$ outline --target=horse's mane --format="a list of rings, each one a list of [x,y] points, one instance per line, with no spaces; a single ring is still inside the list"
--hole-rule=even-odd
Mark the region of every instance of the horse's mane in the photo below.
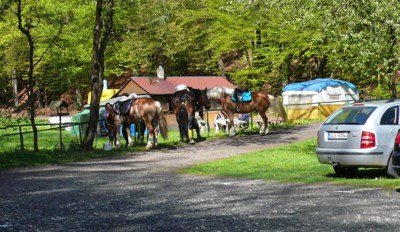
[[[225,96],[226,95],[232,95],[234,91],[234,89],[232,88],[220,87],[217,87],[213,88],[207,89],[207,96],[209,99],[216,100],[221,98]]]
[[[193,87],[188,87],[188,90],[192,92],[195,96],[196,100],[201,94],[201,91],[203,90],[192,88]]]

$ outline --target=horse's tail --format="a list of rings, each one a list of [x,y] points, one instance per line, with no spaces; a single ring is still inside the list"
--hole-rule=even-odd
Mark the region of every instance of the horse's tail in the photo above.
[[[276,112],[282,117],[283,122],[287,122],[288,118],[287,119],[287,114],[280,99],[271,95],[268,95],[269,101],[270,99],[271,106],[274,110]]]
[[[156,114],[158,117],[159,124],[161,136],[165,139],[169,138],[168,137],[168,127],[166,119],[164,114],[162,110],[161,103],[159,101],[155,101],[156,110]]]

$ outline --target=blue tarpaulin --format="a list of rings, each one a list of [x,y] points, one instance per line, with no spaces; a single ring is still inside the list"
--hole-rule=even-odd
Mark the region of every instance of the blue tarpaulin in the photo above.
[[[297,83],[293,83],[286,86],[284,88],[281,92],[290,91],[307,91],[320,92],[325,88],[329,86],[333,87],[338,86],[343,86],[343,85],[347,86],[353,90],[356,94],[358,93],[358,89],[355,85],[351,83],[346,81],[327,78],[320,78],[316,79],[304,82]]]

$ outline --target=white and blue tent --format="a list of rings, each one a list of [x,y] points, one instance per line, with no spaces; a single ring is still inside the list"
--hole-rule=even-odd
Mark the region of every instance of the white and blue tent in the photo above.
[[[359,91],[355,85],[346,81],[328,78],[320,78],[309,81],[289,84],[282,89],[283,104],[288,110],[288,115],[289,119],[307,118],[314,119],[329,116],[331,113],[345,104],[359,100]]]
[[[320,78],[304,82],[290,84],[284,87],[282,93],[284,105],[294,104],[309,103],[326,103],[355,101],[359,100],[359,92],[356,86],[349,82],[341,80],[326,78]]]

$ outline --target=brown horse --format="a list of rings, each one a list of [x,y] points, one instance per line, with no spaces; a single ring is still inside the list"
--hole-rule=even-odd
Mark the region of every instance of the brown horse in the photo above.
[[[180,84],[181,89],[177,88],[179,89],[171,96],[171,104],[179,127],[180,135],[180,140],[182,143],[185,137],[186,141],[192,144],[194,143],[193,134],[193,129],[197,127],[198,137],[200,137],[198,129],[198,125],[195,116],[195,111],[201,111],[203,107],[210,109],[211,105],[207,97],[207,89],[203,90],[195,89],[181,85]]]
[[[268,118],[266,114],[267,109],[273,104],[278,109],[280,114],[286,117],[286,113],[282,105],[277,98],[264,92],[257,91],[251,92],[251,101],[247,102],[241,102],[237,103],[232,101],[232,96],[234,93],[234,89],[227,88],[221,87],[216,88],[208,89],[207,94],[209,99],[217,101],[221,106],[222,110],[228,115],[230,123],[229,122],[230,135],[235,135],[236,133],[234,125],[234,113],[247,113],[255,111],[259,113],[263,121],[259,131],[260,135],[265,135],[269,133],[268,126]]]
[[[115,143],[116,147],[120,147],[120,128],[122,125],[122,132],[128,146],[132,146],[133,142],[131,137],[130,126],[133,123],[137,124],[143,122],[144,122],[148,132],[148,141],[146,147],[147,150],[154,148],[158,145],[158,133],[160,129],[162,138],[166,139],[168,135],[167,123],[161,107],[161,103],[150,98],[137,98],[130,103],[130,107],[128,113],[122,113],[118,114],[114,107],[109,113],[106,119],[107,128],[111,131],[110,136],[110,143],[112,144],[115,138]]]

